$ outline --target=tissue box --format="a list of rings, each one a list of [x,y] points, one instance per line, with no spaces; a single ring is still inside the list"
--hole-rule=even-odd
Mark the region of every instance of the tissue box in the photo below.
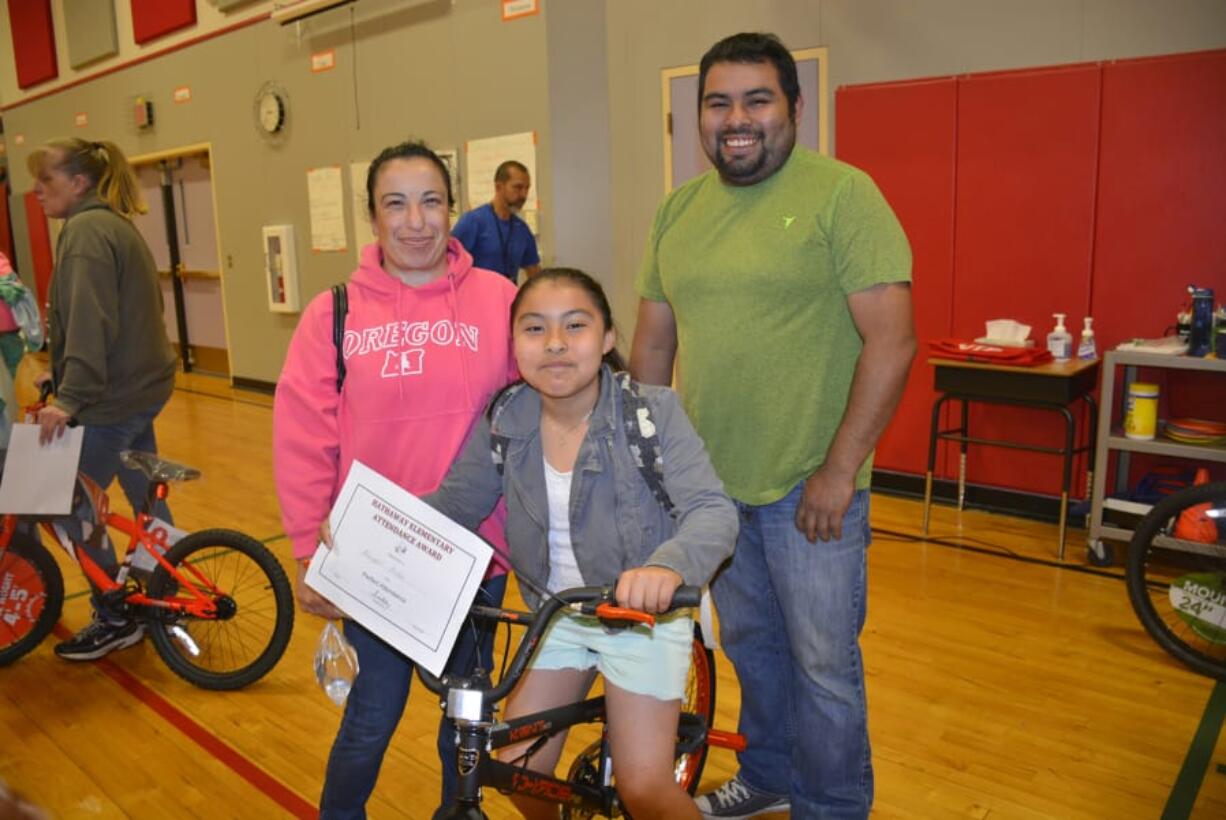
[[[976,339],[979,343],[1003,347],[1022,348],[1033,348],[1035,343],[1029,337],[1031,326],[1023,324],[1011,319],[998,319],[985,322],[986,335]]]

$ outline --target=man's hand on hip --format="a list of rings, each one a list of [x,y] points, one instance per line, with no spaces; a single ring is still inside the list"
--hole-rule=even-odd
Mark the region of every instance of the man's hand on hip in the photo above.
[[[855,472],[847,476],[840,475],[827,464],[823,464],[806,480],[801,500],[797,508],[795,524],[811,544],[819,538],[824,541],[841,538],[842,521],[853,498],[855,487]]]

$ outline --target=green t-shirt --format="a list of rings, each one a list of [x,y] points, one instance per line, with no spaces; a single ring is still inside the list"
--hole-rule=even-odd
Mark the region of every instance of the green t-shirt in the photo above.
[[[668,302],[676,316],[678,339],[678,387],[686,409],[731,497],[756,506],[779,500],[823,463],[844,411],[862,343],[849,310],[845,295],[884,283],[910,281],[911,257],[907,238],[874,181],[856,168],[798,146],[779,171],[757,185],[738,187],[724,184],[713,170],[671,192],[658,211],[635,287],[644,299]],[[858,472],[856,488],[869,486],[872,454]]]

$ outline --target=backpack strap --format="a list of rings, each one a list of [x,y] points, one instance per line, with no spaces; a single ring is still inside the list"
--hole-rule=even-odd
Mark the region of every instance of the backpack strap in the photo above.
[[[653,495],[667,513],[672,514],[674,506],[664,485],[664,473],[659,436],[651,416],[650,408],[627,372],[615,373],[615,379],[621,389],[623,419],[628,445],[641,475]]]
[[[628,446],[640,474],[652,494],[668,514],[672,514],[674,506],[664,485],[664,472],[659,437],[651,415],[650,407],[627,372],[620,372],[613,375],[622,399],[623,421]],[[494,400],[490,410],[491,426],[490,440],[491,458],[500,476],[503,475],[509,438],[497,433],[499,416],[513,397],[527,385],[522,382],[508,388]]]
[[[521,381],[506,388],[495,397],[489,411],[490,419],[490,441],[491,457],[500,477],[503,475],[506,455],[509,443],[509,438],[498,433],[498,421],[499,417],[512,398],[525,387],[526,383]]]
[[[345,321],[348,309],[346,284],[335,284],[331,287],[333,308],[333,337],[336,359],[336,387],[338,394],[341,390],[346,376],[346,369],[343,352]]]

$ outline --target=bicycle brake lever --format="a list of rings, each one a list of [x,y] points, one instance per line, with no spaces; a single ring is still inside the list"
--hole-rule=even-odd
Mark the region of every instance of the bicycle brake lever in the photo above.
[[[653,628],[657,620],[654,615],[638,610],[624,608],[608,603],[599,603],[594,607],[592,612],[587,614],[592,614],[604,621],[613,621],[641,623]]]

